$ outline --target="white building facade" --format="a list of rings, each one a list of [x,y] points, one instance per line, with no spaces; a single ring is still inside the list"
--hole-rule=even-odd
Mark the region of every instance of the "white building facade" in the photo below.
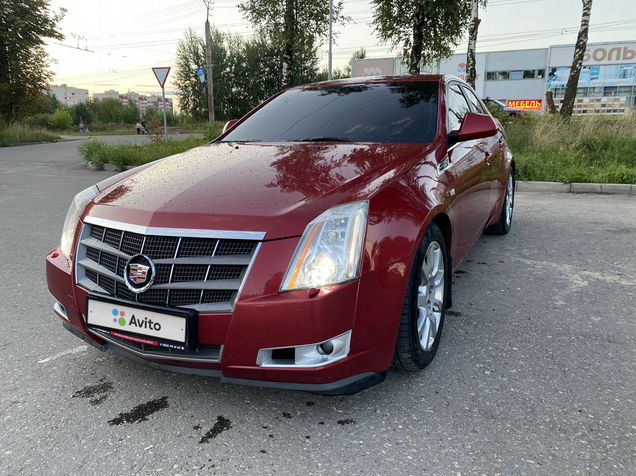
[[[94,93],[94,100],[114,99],[124,103],[132,103],[136,105],[139,110],[140,115],[142,116],[149,110],[162,111],[162,96],[157,94],[144,95],[134,92],[130,92],[122,94],[114,90],[109,90],[102,93]],[[171,99],[166,98],[166,111],[173,111],[173,103]]]
[[[574,52],[574,45],[556,45],[548,48],[489,52],[476,54],[476,92],[483,98],[489,97],[521,109],[545,110],[545,95],[548,90],[552,91],[557,107],[563,99]],[[636,108],[636,41],[588,44],[579,81],[574,114],[621,114]],[[352,61],[352,76],[358,76],[406,74],[406,68],[398,58],[378,58]],[[434,66],[424,68],[424,72],[431,73],[452,74],[466,79],[466,54],[456,54]]]
[[[84,102],[88,101],[89,94],[88,90],[69,86],[66,84],[49,86],[50,93],[61,103],[68,107]]]

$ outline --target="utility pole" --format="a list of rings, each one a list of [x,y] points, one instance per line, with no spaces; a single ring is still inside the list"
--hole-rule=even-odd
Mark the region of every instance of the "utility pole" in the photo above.
[[[213,86],[213,73],[211,35],[210,24],[209,19],[210,9],[212,5],[212,0],[203,0],[206,7],[205,38],[206,44],[206,59],[207,91],[209,124],[215,121],[214,109]]]
[[[333,79],[332,53],[333,33],[333,0],[329,0],[329,38],[328,67],[328,81]]]

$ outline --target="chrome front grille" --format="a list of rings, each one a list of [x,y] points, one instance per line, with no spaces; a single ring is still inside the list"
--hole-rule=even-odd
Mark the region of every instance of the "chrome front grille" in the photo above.
[[[215,231],[142,227],[88,217],[81,232],[76,255],[76,275],[77,283],[90,291],[103,293],[129,301],[160,306],[192,308],[201,312],[228,312],[232,311],[264,233]],[[124,272],[128,259],[141,253],[152,260],[155,266],[155,280],[150,288],[139,294],[133,293],[124,282]]]

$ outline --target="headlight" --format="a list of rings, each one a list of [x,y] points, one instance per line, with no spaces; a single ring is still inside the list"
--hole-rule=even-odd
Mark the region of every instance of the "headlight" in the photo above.
[[[62,234],[60,247],[62,252],[66,257],[67,259],[71,256],[73,245],[75,231],[79,219],[86,206],[99,192],[98,188],[94,185],[78,193],[74,198],[68,211],[64,224]]]
[[[362,254],[368,214],[368,201],[352,203],[335,207],[325,212],[309,223],[305,230],[286,273],[281,290],[285,291],[320,287],[325,285],[338,283],[358,278],[361,270]]]

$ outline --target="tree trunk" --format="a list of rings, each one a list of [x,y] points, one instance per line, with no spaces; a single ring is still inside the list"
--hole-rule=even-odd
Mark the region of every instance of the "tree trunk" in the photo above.
[[[553,96],[553,92],[551,91],[547,91],[546,94],[546,99],[547,109],[548,113],[553,114],[557,114],[558,111],[554,102]]]
[[[0,119],[2,119],[8,124],[13,120],[13,115],[11,107],[10,92],[9,62],[8,57],[8,48],[3,41],[0,40]]]
[[[583,7],[580,28],[578,34],[571,68],[567,84],[564,98],[561,106],[560,113],[563,120],[567,121],[572,115],[577,92],[578,82],[585,52],[587,46],[589,27],[592,5],[592,0],[582,0]]]
[[[478,14],[479,10],[479,0],[471,0],[471,19],[468,28],[468,43],[466,67],[466,82],[473,88],[475,88],[476,72],[475,64],[476,65],[475,55],[477,38],[480,21]]]
[[[413,32],[412,45],[410,55],[409,70],[409,74],[415,75],[420,74],[420,65],[422,64],[423,54],[423,32],[425,16],[424,1],[421,1],[416,8],[415,16],[413,26]]]
[[[288,87],[294,85],[294,56],[295,34],[295,21],[294,14],[295,0],[286,0],[285,4],[284,23],[284,40],[283,63],[283,84]]]

